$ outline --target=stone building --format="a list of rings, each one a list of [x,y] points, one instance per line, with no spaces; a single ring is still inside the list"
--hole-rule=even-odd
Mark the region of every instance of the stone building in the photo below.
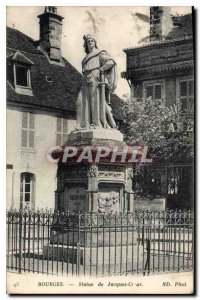
[[[194,83],[194,60],[193,37],[192,14],[189,14],[181,16],[170,16],[170,7],[162,7],[158,6],[150,8],[150,36],[146,38],[146,42],[138,47],[130,48],[123,50],[126,54],[127,60],[126,72],[121,75],[127,79],[131,88],[132,96],[135,98],[147,98],[151,97],[152,101],[156,101],[162,105],[171,106],[169,105],[177,104],[180,108],[182,110],[188,109],[193,104],[194,98],[194,91],[193,87]]]
[[[154,6],[150,8],[150,16],[149,21],[150,35],[142,40],[143,44],[133,48],[124,49],[127,61],[126,70],[121,76],[127,80],[131,88],[131,96],[135,101],[148,98],[153,102],[168,107],[173,106],[173,112],[180,114],[189,113],[193,114],[194,102],[194,58],[193,35],[193,25],[192,14],[174,16],[170,14],[170,7]],[[148,193],[150,189],[154,191],[155,195],[160,195],[166,198],[168,208],[193,208],[193,179],[194,173],[191,161],[186,163],[185,161],[178,165],[168,166],[163,161],[161,166],[144,167],[143,173],[135,176],[135,183],[142,182],[142,190]]]
[[[47,152],[50,147],[57,145],[62,145],[65,140],[66,135],[74,129],[76,123],[75,108],[75,104],[80,88],[82,76],[62,55],[61,39],[62,29],[62,17],[58,15],[56,7],[45,7],[44,13],[38,16],[40,23],[40,37],[39,41],[35,41],[30,37],[15,29],[11,28],[7,28],[7,209],[14,208],[19,209],[54,208],[55,204],[56,177],[57,165],[49,162],[47,159]],[[113,109],[115,117],[120,119],[120,107],[122,107],[121,101],[115,94],[111,98],[111,103],[115,103]]]

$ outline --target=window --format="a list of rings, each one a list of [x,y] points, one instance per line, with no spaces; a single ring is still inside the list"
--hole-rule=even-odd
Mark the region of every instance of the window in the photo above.
[[[193,79],[188,79],[184,80],[180,80],[179,83],[179,89],[180,107],[183,112],[184,112],[188,111],[192,106],[194,103],[194,83]]]
[[[58,146],[63,145],[66,139],[68,132],[68,120],[66,119],[61,118],[57,118],[57,123],[56,140],[56,145]]]
[[[161,82],[148,82],[144,84],[144,90],[143,88],[144,98],[146,99],[151,97],[151,101],[152,100],[161,104],[163,103],[163,83]]]
[[[31,69],[33,65],[34,67],[34,62],[32,61],[22,53],[20,51],[16,51],[14,55],[10,58],[11,65],[13,66],[14,80],[14,88],[16,93],[25,95],[29,96],[33,96],[33,93],[31,85]]]
[[[15,64],[15,85],[18,86],[24,87],[31,88],[30,71],[30,69],[26,66]]]
[[[35,179],[35,175],[31,173],[21,173],[20,188],[20,209],[34,209],[34,197]]]
[[[22,112],[22,140],[21,144],[22,148],[24,148],[33,149],[34,147],[35,130],[34,127],[35,118],[34,114],[33,114],[26,112]]]

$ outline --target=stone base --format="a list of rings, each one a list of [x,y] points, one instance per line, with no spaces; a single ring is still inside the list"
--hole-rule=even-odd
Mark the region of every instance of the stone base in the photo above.
[[[112,231],[111,232],[104,230],[104,234],[101,228],[98,233],[93,231],[93,232],[82,231],[78,232],[79,231],[70,232],[70,231],[66,233],[57,231],[57,233],[56,234],[51,236],[51,242],[55,245],[60,244],[65,246],[68,245],[70,246],[75,245],[79,242],[80,246],[85,247],[108,247],[122,246],[127,246],[136,245],[138,236],[136,232],[128,231],[130,232]]]
[[[63,150],[60,155],[60,160],[58,163],[57,180],[56,201],[55,210],[76,211],[90,211],[104,213],[118,213],[122,211],[133,211],[133,205],[134,197],[132,189],[132,179],[133,173],[132,166],[128,161],[132,153],[126,149],[126,160],[121,162],[123,148],[127,146],[123,140],[123,136],[117,129],[99,129],[81,130],[72,132],[67,136],[67,140],[63,146]],[[75,156],[62,158],[65,153],[64,148],[67,146],[76,147],[77,151]],[[107,155],[96,160],[99,146],[109,147]],[[86,152],[83,151],[86,147],[87,146]],[[85,154],[83,159],[84,152]]]
[[[43,247],[43,253],[44,259],[60,261],[72,263],[77,264],[79,260],[81,265],[87,266],[91,265],[95,266],[98,265],[98,266],[110,264],[113,265],[126,264],[130,264],[134,262],[142,260],[143,254],[143,247],[138,245],[130,246],[94,247],[82,247],[78,248],[79,250],[78,257],[77,254],[77,247],[57,245],[49,245]]]
[[[95,128],[97,129],[80,130],[71,132],[67,137],[67,139],[65,142],[65,144],[72,145],[77,143],[80,144],[95,145],[95,143],[96,141],[103,142],[109,141],[109,145],[110,143],[110,141],[116,142],[122,142],[123,144],[123,134],[119,131],[115,129],[111,129]]]

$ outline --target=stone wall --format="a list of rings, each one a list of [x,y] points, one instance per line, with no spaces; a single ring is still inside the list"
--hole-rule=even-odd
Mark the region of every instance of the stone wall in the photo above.
[[[22,115],[22,111],[7,109],[7,138],[6,155],[7,153],[6,164],[12,165],[12,169],[7,169],[7,185],[6,183],[7,191],[7,209],[11,207],[12,202],[14,202],[13,208],[20,209],[20,174],[24,172],[28,172],[35,175],[35,208],[54,208],[55,202],[56,179],[57,165],[49,162],[47,159],[47,152],[49,148],[56,145],[56,118],[55,116],[38,113],[35,114],[35,149],[31,150],[29,149],[25,150],[21,148],[21,137]],[[75,121],[70,119],[68,128],[70,132],[75,126]]]
[[[164,199],[155,199],[151,200],[147,199],[142,200],[140,199],[135,199],[134,204],[134,209],[141,210],[165,210],[166,208],[166,199],[162,198]]]

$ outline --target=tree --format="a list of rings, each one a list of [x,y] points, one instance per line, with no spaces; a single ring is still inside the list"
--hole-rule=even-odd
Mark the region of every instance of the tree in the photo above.
[[[192,161],[194,156],[194,147],[193,124],[193,106],[186,112],[181,113],[179,107],[175,105],[170,107],[163,107],[151,99],[145,100],[132,99],[127,101],[124,108],[124,121],[121,129],[124,135],[125,140],[128,145],[146,145],[153,156],[154,163],[175,163]]]

